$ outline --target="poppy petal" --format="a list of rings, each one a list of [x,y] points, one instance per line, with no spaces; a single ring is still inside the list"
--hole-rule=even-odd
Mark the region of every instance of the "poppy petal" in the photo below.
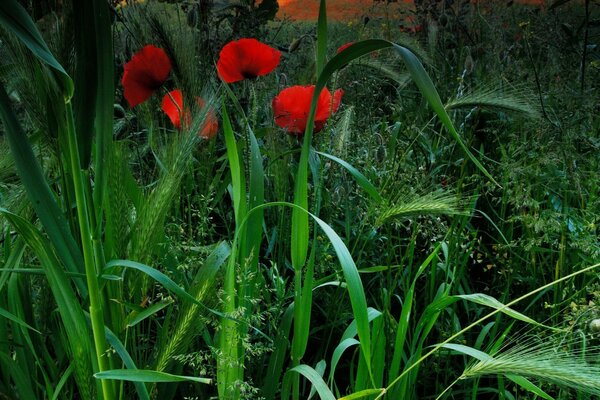
[[[165,95],[162,101],[162,109],[167,115],[176,129],[181,129],[181,116],[183,112],[183,98],[181,90],[177,89],[172,91]]]
[[[280,62],[281,52],[255,39],[246,38],[230,42],[224,46],[220,53],[219,59],[217,63],[218,76],[224,81],[228,83],[236,82],[245,79],[265,75],[274,70]]]
[[[310,86],[294,86],[284,89],[273,99],[272,103],[275,119],[275,123],[291,134],[302,135],[305,131],[312,98],[315,88],[314,84]],[[319,95],[315,117],[314,133],[322,129],[332,112],[336,112],[339,107],[343,92],[340,88],[334,93],[333,100],[330,92],[325,87]]]
[[[125,64],[122,82],[124,90],[124,96],[132,109],[133,108],[148,99],[167,79],[171,69],[171,62],[164,50],[152,45],[147,45],[135,54],[129,62]]]
[[[202,138],[207,139],[211,139],[217,134],[218,130],[218,121],[213,107],[210,107],[206,114],[204,124],[199,134]],[[197,96],[196,100],[199,107],[201,109],[205,107],[206,103],[202,98],[198,97]]]
[[[349,42],[344,44],[337,49],[336,54],[338,54],[355,43],[356,42]]]

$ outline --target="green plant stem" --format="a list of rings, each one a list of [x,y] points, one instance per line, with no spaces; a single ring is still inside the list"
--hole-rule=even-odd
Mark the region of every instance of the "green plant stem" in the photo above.
[[[418,360],[405,370],[389,384],[375,400],[382,398],[388,391],[408,373],[419,364],[438,350],[444,345],[452,341],[486,320],[519,302],[554,285],[576,276],[600,267],[600,263],[599,263],[575,272],[540,287],[500,307],[474,322],[458,332],[452,335],[444,341],[434,346],[431,350],[421,357]]]
[[[84,259],[84,263],[90,303],[89,309],[98,366],[100,372],[111,369],[108,357],[108,348],[104,331],[104,321],[102,305],[102,297],[97,277],[96,260],[90,227],[88,210],[82,172],[80,168],[80,163],[71,102],[66,104],[66,119],[67,135],[70,164],[76,201],[78,218]],[[103,379],[101,383],[103,392],[101,398],[108,400],[115,399],[112,384],[109,380]]]

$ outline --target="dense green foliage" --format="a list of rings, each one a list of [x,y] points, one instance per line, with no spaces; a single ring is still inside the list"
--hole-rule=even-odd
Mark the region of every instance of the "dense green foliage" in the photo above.
[[[0,227],[0,398],[131,399],[281,399],[335,399],[499,398],[592,399],[600,395],[600,287],[597,268],[600,264],[600,3],[560,1],[549,7],[488,3],[419,2],[415,19],[421,28],[401,29],[405,15],[386,15],[355,21],[327,21],[325,0],[317,23],[274,20],[277,1],[244,1],[225,8],[207,1],[118,3],[114,8],[102,0],[66,2],[35,22],[15,0],[0,3]],[[271,101],[285,86],[310,84],[344,90],[342,105],[321,131],[289,136],[275,124]],[[221,48],[232,39],[252,36],[282,51],[281,62],[274,73],[230,84],[220,82],[215,67]],[[163,48],[173,64],[170,76],[156,96],[130,110],[121,85],[124,64],[146,43]],[[175,129],[161,109],[163,94],[176,88],[205,99],[209,107],[196,110],[185,129]],[[213,110],[219,117],[219,134],[211,140],[197,136]],[[336,48],[348,42],[356,43],[336,56]]]

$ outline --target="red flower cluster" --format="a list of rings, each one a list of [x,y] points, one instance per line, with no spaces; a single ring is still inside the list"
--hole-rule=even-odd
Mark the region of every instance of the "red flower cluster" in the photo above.
[[[281,52],[255,39],[241,39],[239,40],[230,42],[224,46],[220,53],[219,59],[217,63],[217,70],[220,78],[227,83],[231,83],[268,74],[276,68],[280,61]]]
[[[281,52],[255,39],[241,39],[229,43],[222,48],[217,65],[218,76],[227,84],[268,74],[276,68],[280,61]],[[148,44],[134,55],[131,61],[126,64],[122,82],[126,99],[132,108],[148,99],[157,90],[162,86],[167,79],[171,69],[171,63],[164,50]],[[275,123],[289,133],[301,136],[305,131],[315,86],[292,86],[281,91],[272,101]],[[188,128],[192,120],[189,108],[185,107],[181,90],[175,89],[164,96],[161,106],[176,129]],[[314,132],[321,130],[330,116],[338,110],[343,92],[340,88],[332,93],[325,87],[319,95],[314,121]],[[217,135],[218,123],[213,107],[208,111],[205,123],[198,134],[206,139]],[[204,100],[196,96],[199,108],[206,106]],[[350,42],[340,47],[338,53],[354,43]]]
[[[305,131],[312,98],[315,90],[315,85],[308,86],[292,86],[281,91],[272,101],[272,105],[275,117],[275,121],[277,125],[284,129],[290,134],[303,135]],[[332,96],[328,89],[324,88],[319,95],[315,116],[314,127],[314,132],[318,132],[322,129],[330,115],[338,110],[343,92],[341,89],[336,90]]]
[[[166,94],[162,101],[162,109],[167,115],[176,129],[182,129],[182,116],[184,125],[186,128],[190,126],[192,118],[189,109],[185,108],[183,102],[183,96],[181,90],[177,89]],[[212,107],[207,111],[206,120],[202,128],[197,134],[205,139],[209,139],[215,136],[218,130],[218,121],[216,117],[214,109]],[[205,107],[205,102],[201,97],[196,97],[197,104],[201,108]]]
[[[130,106],[132,108],[145,101],[152,96],[153,93],[160,88],[167,79],[171,69],[171,62],[164,50],[148,44],[135,54],[129,62],[124,65],[124,74],[122,80],[122,84],[124,88],[124,95]]]

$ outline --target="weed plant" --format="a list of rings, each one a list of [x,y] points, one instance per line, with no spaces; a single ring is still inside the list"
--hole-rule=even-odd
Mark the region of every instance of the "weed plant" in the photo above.
[[[274,19],[278,2],[107,2],[103,0],[54,4],[53,13],[39,4],[6,0],[0,3],[0,207],[2,234],[0,281],[0,396],[23,399],[289,399],[349,399],[494,398],[593,399],[600,395],[599,345],[600,188],[599,5],[592,1],[530,5],[478,2],[418,1],[414,12],[367,15],[357,21],[328,21],[324,0],[316,23]],[[253,37],[283,53],[277,69],[269,74],[233,83],[222,82],[215,68],[223,46],[242,37]],[[121,82],[126,63],[149,43],[163,50],[172,67],[168,78],[146,102],[130,108]],[[272,99],[292,85],[317,85],[305,114],[306,126],[298,135],[287,134],[277,123]],[[343,90],[342,106],[314,130],[318,95],[323,87]],[[190,112],[177,129],[161,110],[161,98],[177,87],[184,93],[179,115]],[[197,135],[215,114],[220,132],[211,140]],[[196,106],[195,96],[204,98],[206,107]]]

